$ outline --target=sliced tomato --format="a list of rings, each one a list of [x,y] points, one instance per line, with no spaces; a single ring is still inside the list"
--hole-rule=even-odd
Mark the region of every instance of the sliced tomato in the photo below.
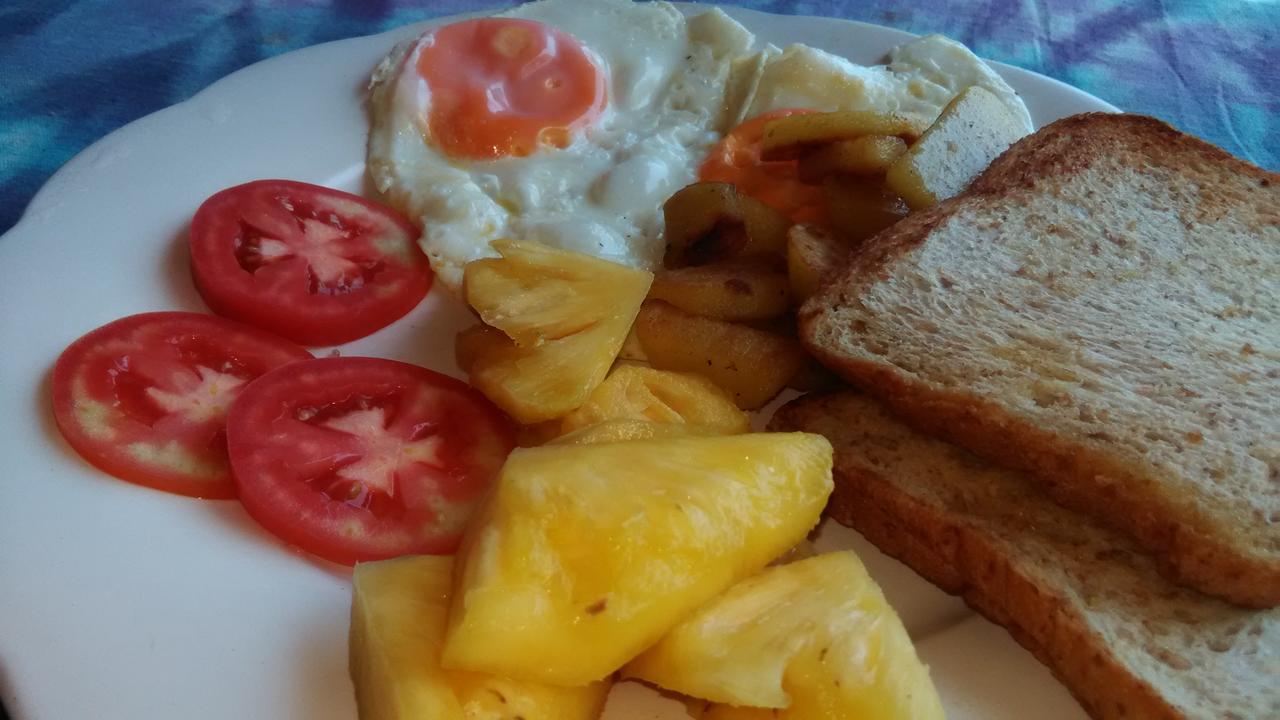
[[[413,553],[452,553],[456,548],[465,524],[514,445],[514,430],[508,419],[481,394],[460,381],[414,365],[378,358],[326,358],[300,363],[263,376],[246,388],[229,412],[228,445],[240,501],[259,523],[285,541],[331,561],[347,564]]]
[[[210,315],[179,312],[157,312],[129,316],[99,327],[72,343],[56,361],[52,381],[53,411],[58,428],[74,449],[90,463],[111,474],[134,483],[189,496],[209,498],[235,497],[226,452],[225,421],[230,403],[250,381],[272,369],[313,356],[300,346],[260,330]]]
[[[821,187],[799,182],[797,160],[765,161],[761,159],[761,142],[765,125],[771,120],[792,115],[816,112],[808,109],[781,109],[768,112],[746,121],[733,129],[711,151],[699,170],[699,180],[733,183],[740,190],[781,212],[795,222],[809,222],[825,224],[826,217],[824,200]]]
[[[351,194],[304,183],[281,180],[261,180],[218,191],[201,205],[192,220],[190,242],[192,274],[197,288],[213,312],[266,329],[305,345],[333,345],[363,337],[403,316],[423,298],[430,288],[432,277],[425,257],[416,245],[417,232],[410,222],[394,211]]]

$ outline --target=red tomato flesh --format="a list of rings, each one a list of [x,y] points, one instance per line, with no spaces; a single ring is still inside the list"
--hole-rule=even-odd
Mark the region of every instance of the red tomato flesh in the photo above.
[[[55,423],[72,447],[90,463],[111,474],[131,482],[179,494],[207,498],[229,498],[235,495],[227,460],[225,426],[227,410],[244,385],[271,369],[312,357],[305,349],[263,331],[209,315],[179,312],[157,312],[129,316],[99,327],[72,343],[56,361],[51,382]]]
[[[271,331],[305,345],[333,345],[363,337],[397,320],[420,302],[430,288],[432,278],[426,259],[416,245],[417,230],[400,214],[354,195],[314,185],[284,180],[261,180],[217,192],[202,204],[192,220],[190,243],[192,276],[201,295],[215,313]]]
[[[346,564],[416,553],[451,553],[456,549],[464,526],[514,445],[514,430],[509,420],[481,394],[460,381],[417,366],[378,358],[323,358],[293,365],[265,375],[246,388],[231,409],[228,420],[228,444],[238,495],[248,512],[269,531],[289,543],[331,561]]]

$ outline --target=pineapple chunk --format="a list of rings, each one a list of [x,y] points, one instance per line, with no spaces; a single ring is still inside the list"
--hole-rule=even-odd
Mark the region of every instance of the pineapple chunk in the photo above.
[[[442,556],[417,556],[357,565],[353,575],[354,588],[350,634],[350,671],[355,687],[359,716],[363,720],[510,720],[518,717],[527,720],[594,720],[602,708],[610,683],[603,682],[579,688],[563,688],[475,673],[442,670],[439,665],[439,653],[444,629],[454,559]]]
[[[850,246],[822,228],[804,225],[795,225],[788,234],[788,266],[792,300],[798,304],[812,296],[821,286],[824,280],[842,265],[850,255]]]
[[[642,420],[620,419],[599,422],[567,433],[553,440],[552,444],[591,444],[660,438],[713,436],[726,434],[721,429],[700,425],[661,423]]]
[[[519,422],[529,424],[560,417],[579,406],[602,380],[619,353],[653,278],[652,274],[580,254],[528,242],[497,241],[492,245],[504,257],[473,261],[464,268],[465,297],[486,324],[501,331],[506,338],[472,329],[458,338],[459,363],[467,366],[472,384]]]
[[[563,419],[563,432],[570,432],[608,420],[632,419],[663,423],[695,424],[719,430],[719,434],[734,434],[747,432],[750,428],[749,416],[737,407],[732,398],[705,377],[632,365],[621,365],[594,391],[586,403]]]
[[[738,706],[778,709],[768,717],[797,720],[815,718],[866,718],[870,720],[924,720],[944,717],[937,693],[900,620],[854,553],[847,551],[827,554],[772,568],[741,582],[688,617],[627,667],[623,673],[684,694]],[[703,717],[752,718],[753,713],[734,714],[735,708],[718,714],[709,713]]]
[[[494,489],[464,538],[443,655],[444,666],[569,686],[581,685],[605,678],[658,639],[683,618],[736,581],[756,571],[801,540],[816,523],[832,489],[832,448],[822,436],[800,433],[683,437],[589,445],[552,445],[512,452]]]

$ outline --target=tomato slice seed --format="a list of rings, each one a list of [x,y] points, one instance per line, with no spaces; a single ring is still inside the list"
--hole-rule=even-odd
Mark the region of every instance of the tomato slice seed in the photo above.
[[[263,526],[288,542],[335,562],[349,563],[413,553],[453,552],[464,524],[514,444],[512,423],[478,392],[459,381],[414,365],[373,358],[339,357],[308,361],[263,376],[246,387],[234,404],[228,419],[228,445],[234,477],[244,506]]]
[[[181,494],[212,498],[234,497],[226,451],[225,417],[233,400],[250,381],[269,370],[310,356],[303,348],[259,330],[209,315],[162,311],[126,317],[96,329],[71,344],[56,361],[53,378],[54,417],[63,435],[86,460],[111,474],[136,483]]]
[[[262,180],[223,190],[206,200],[193,217],[190,243],[193,278],[203,298],[215,312],[276,332],[295,341],[316,345],[341,343],[361,337],[392,322],[415,306],[427,292],[432,280],[426,261],[416,244],[417,229],[398,213],[356,196],[323,187],[282,180]]]

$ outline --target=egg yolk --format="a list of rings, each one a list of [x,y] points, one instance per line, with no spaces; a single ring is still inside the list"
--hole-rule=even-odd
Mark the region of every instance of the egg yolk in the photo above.
[[[699,180],[733,183],[739,190],[774,208],[795,222],[826,224],[825,202],[821,187],[800,182],[798,175],[798,162],[794,160],[778,161],[761,160],[763,128],[770,120],[797,114],[806,114],[816,111],[796,108],[775,110],[753,118],[737,126],[716,145],[699,169]]]
[[[565,147],[573,130],[593,122],[601,113],[606,103],[605,76],[580,43],[568,34],[538,22],[507,18],[481,18],[443,26],[426,39],[416,69],[427,84],[431,95],[428,125],[433,142],[448,156],[481,159],[528,155],[543,146]]]

